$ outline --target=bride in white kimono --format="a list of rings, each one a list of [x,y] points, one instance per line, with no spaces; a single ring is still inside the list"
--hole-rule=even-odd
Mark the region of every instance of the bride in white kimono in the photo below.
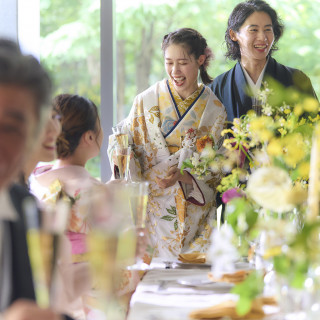
[[[176,257],[181,253],[196,251],[204,252],[207,250],[213,221],[216,215],[216,188],[221,178],[210,173],[204,180],[200,180],[195,176],[186,171],[182,175],[179,168],[183,159],[192,154],[187,146],[182,147],[180,143],[182,137],[191,129],[196,130],[198,138],[211,133],[217,145],[226,120],[226,112],[223,105],[206,85],[212,81],[206,70],[213,55],[207,44],[206,40],[195,30],[188,28],[183,28],[164,36],[162,46],[168,78],[158,82],[136,97],[129,116],[118,125],[121,131],[127,133],[133,149],[133,154],[129,168],[132,179],[148,180],[150,184],[148,206],[147,225],[152,247],[154,248],[153,256],[169,257]],[[109,139],[109,156],[112,167],[116,173],[116,158],[112,155],[117,144],[114,134]],[[198,78],[199,70],[201,79],[204,84],[198,84]]]

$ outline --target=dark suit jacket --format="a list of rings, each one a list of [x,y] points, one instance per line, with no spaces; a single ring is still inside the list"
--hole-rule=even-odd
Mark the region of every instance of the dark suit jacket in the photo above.
[[[246,92],[247,82],[239,61],[232,69],[218,76],[214,80],[209,86],[226,108],[228,117],[228,121],[233,121],[234,118],[238,118],[248,112],[252,107],[252,99]],[[263,81],[270,77],[276,80],[286,87],[294,87],[301,92],[316,96],[309,78],[304,73],[299,70],[287,67],[279,63],[274,58],[270,57],[267,64],[264,76]]]
[[[12,291],[11,303],[20,298],[35,300],[35,296],[32,278],[32,275],[28,252],[26,237],[26,228],[22,205],[25,198],[32,196],[24,186],[15,185],[10,188],[10,196],[15,209],[18,214],[19,218],[16,222],[9,222],[11,235],[12,257]],[[66,319],[73,319],[66,316]]]
[[[10,190],[11,199],[15,209],[18,214],[19,218],[16,222],[9,222],[11,235],[12,255],[12,290],[13,288],[12,302],[15,300],[20,298],[35,299],[35,295],[33,286],[31,269],[29,259],[26,238],[26,231],[23,214],[22,205],[24,199],[31,195],[25,188],[15,184]]]

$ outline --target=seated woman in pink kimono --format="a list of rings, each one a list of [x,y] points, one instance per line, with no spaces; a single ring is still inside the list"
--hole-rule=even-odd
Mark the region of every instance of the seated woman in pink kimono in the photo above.
[[[54,307],[59,310],[67,314],[73,314],[75,319],[79,313],[78,310],[82,310],[82,304],[80,299],[81,295],[89,291],[91,286],[89,267],[87,264],[72,264],[71,251],[71,245],[67,237],[62,237],[60,254],[58,260],[58,283],[59,283],[57,296],[55,298]],[[35,175],[32,173],[36,166],[40,162],[49,162],[53,161],[57,158],[56,141],[61,132],[61,116],[56,108],[54,106],[45,124],[38,142],[33,149],[32,152],[24,166],[23,174],[21,177],[21,183],[27,186],[30,183],[33,188],[35,185]],[[39,200],[38,206],[45,211],[45,204]]]
[[[31,178],[31,191],[42,201],[47,204],[51,203],[55,204],[57,200],[60,196],[67,196],[73,204],[71,208],[71,216],[66,232],[67,237],[70,241],[72,253],[72,262],[74,266],[78,266],[88,261],[86,243],[86,236],[90,229],[87,205],[82,203],[85,193],[95,186],[101,185],[100,181],[92,177],[85,167],[88,160],[98,155],[102,144],[103,134],[101,127],[97,108],[92,101],[77,95],[62,94],[56,97],[54,101],[54,107],[61,116],[61,124],[62,130],[57,139],[56,146],[58,159],[54,165],[47,165],[36,168]],[[122,273],[123,278],[118,291],[119,295],[128,293],[133,291],[139,279],[138,275],[133,275],[128,271]],[[92,308],[91,302],[87,305],[85,301],[85,313],[91,312]],[[85,295],[85,300],[94,302],[89,295]]]
[[[85,168],[87,161],[99,154],[103,137],[103,133],[100,124],[97,107],[88,99],[75,95],[64,94],[57,97],[54,102],[54,106],[61,115],[61,119],[62,131],[58,137],[56,142],[58,159],[55,164],[37,168],[34,173],[34,180],[31,186],[32,192],[40,199],[46,202],[52,201],[55,202],[58,195],[62,192],[74,201],[70,222],[68,227],[67,234],[72,246],[73,262],[78,262],[83,261],[83,254],[85,254],[85,237],[89,227],[87,219],[87,212],[81,212],[77,206],[81,201],[81,193],[100,183],[97,179],[93,178]]]

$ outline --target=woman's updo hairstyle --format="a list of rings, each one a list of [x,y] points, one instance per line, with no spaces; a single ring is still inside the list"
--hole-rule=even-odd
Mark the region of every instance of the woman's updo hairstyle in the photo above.
[[[98,111],[96,105],[90,100],[77,95],[62,94],[57,96],[56,96],[53,102],[53,107],[61,116],[61,122],[62,130],[56,142],[58,158],[63,159],[67,158],[73,154],[78,146],[81,138],[84,133],[91,130],[96,133],[101,128],[97,128],[96,124],[99,119]]]
[[[200,55],[206,55],[206,60],[200,67],[200,76],[203,83],[207,84],[211,83],[213,79],[208,75],[207,70],[210,60],[214,59],[214,56],[210,48],[208,47],[206,39],[197,31],[191,28],[181,28],[164,36],[161,48],[164,54],[166,50],[170,45],[175,44],[181,45],[185,47],[189,54],[190,55],[194,55],[195,59],[199,59]]]

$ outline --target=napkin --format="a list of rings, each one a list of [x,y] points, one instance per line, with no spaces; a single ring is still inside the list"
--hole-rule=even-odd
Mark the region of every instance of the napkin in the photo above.
[[[209,279],[213,281],[214,282],[223,282],[232,283],[236,284],[244,281],[251,271],[252,270],[239,270],[233,273],[229,273],[223,274],[221,278],[218,278],[213,275],[213,273],[209,273],[208,275]]]
[[[263,305],[272,305],[276,304],[276,303],[273,297],[262,297],[254,300],[252,304],[251,310],[246,314],[242,316],[239,316],[236,311],[236,307],[237,301],[229,300],[213,306],[211,307],[201,309],[192,311],[188,316],[192,319],[219,319],[223,317],[229,317],[232,319],[239,320],[244,319],[242,320],[253,319],[260,319],[264,318],[265,314],[263,310]]]
[[[179,260],[184,263],[199,263],[197,264],[205,263],[206,261],[206,255],[207,254],[198,252],[195,252],[191,253],[179,254],[178,260]]]

